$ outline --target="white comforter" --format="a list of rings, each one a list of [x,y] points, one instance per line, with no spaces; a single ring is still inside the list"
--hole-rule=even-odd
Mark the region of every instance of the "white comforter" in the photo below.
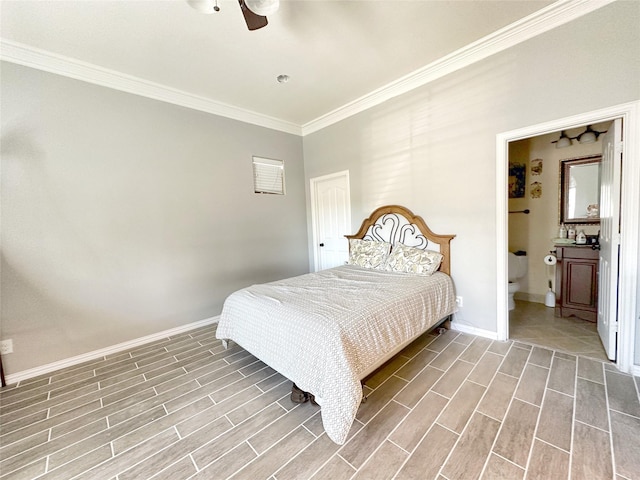
[[[441,319],[455,311],[455,298],[451,277],[438,272],[429,277],[385,272],[346,265],[322,271],[266,284],[255,285],[235,292],[226,299],[215,337],[225,340],[232,340],[292,381],[300,388],[315,395],[321,402],[323,424],[329,437],[338,444],[344,444],[362,398],[361,375],[394,348],[433,326]]]

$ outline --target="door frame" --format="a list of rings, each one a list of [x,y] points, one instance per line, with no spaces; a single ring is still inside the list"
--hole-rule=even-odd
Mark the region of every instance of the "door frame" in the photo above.
[[[349,169],[337,172],[317,177],[315,177],[310,179],[310,194],[311,208],[312,230],[313,269],[316,273],[318,271],[319,251],[319,247],[318,246],[320,242],[318,238],[317,212],[318,208],[317,201],[317,184],[324,181],[340,177],[345,177],[346,189],[348,197],[347,202],[348,207],[347,216],[347,223],[351,226],[350,184]]]
[[[636,101],[555,120],[498,134],[496,138],[496,204],[497,332],[498,340],[507,340],[509,336],[507,250],[508,252],[508,177],[508,144],[514,141],[592,124],[604,122],[619,118],[623,118],[623,169],[621,191],[621,225],[620,260],[618,289],[619,295],[617,366],[621,371],[638,375],[640,371],[640,365],[634,366],[634,353],[636,329],[638,314],[636,302],[638,283],[638,255],[640,236],[640,101]]]

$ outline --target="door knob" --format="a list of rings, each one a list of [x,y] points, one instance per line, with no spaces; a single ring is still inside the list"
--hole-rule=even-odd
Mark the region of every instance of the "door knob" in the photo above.
[[[320,243],[319,245],[320,247],[324,247],[324,243]]]

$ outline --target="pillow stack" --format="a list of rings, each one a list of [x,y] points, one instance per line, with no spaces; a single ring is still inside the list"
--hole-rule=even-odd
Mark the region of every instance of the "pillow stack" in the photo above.
[[[395,243],[392,250],[390,243],[355,239],[350,239],[350,247],[349,264],[392,272],[428,276],[437,271],[443,258],[441,253],[434,251],[410,247],[400,243]]]

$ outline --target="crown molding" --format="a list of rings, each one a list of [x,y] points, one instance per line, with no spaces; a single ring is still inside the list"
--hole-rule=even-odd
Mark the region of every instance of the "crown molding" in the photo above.
[[[617,0],[560,0],[524,18],[490,34],[376,90],[307,123],[302,125],[302,136],[307,135],[382,103],[390,99],[415,89],[486,58],[576,19],[611,3]]]
[[[0,60],[17,64],[133,94],[244,122],[300,136],[302,133],[299,125],[255,112],[215,101],[183,91],[136,77],[64,56],[5,39],[0,39]]]
[[[611,3],[617,0],[560,0],[421,68],[307,123],[300,125],[198,96],[176,89],[92,64],[0,38],[0,60],[14,63],[153,99],[300,136],[305,136],[442,77],[576,19]]]

